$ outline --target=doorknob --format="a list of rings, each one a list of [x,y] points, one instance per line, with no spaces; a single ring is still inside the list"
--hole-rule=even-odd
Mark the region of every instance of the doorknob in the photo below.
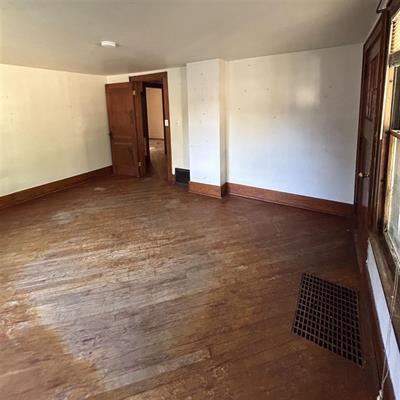
[[[367,178],[371,175],[368,173],[367,173],[359,172],[358,175],[359,178]]]

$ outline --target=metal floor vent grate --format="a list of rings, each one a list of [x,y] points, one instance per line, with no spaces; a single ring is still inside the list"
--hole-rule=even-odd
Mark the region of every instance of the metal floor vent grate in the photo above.
[[[363,363],[360,338],[359,318],[358,295],[356,291],[327,281],[306,273],[302,277],[298,302],[293,328],[293,333],[313,342],[330,351],[352,361],[361,366]]]

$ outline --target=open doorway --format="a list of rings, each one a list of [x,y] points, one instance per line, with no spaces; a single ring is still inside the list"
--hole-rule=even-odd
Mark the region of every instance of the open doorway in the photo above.
[[[130,81],[137,83],[140,95],[141,111],[141,117],[143,129],[144,143],[144,151],[147,175],[171,182],[173,179],[171,161],[171,151],[169,121],[168,87],[167,78],[167,72],[129,77]]]
[[[165,140],[164,112],[163,107],[163,98],[162,93],[163,89],[161,84],[148,83],[144,83],[143,88],[143,95],[145,99],[144,110],[144,117],[145,121],[144,126],[144,134],[147,139],[146,160],[149,166],[149,173],[165,180],[167,179],[167,154]]]

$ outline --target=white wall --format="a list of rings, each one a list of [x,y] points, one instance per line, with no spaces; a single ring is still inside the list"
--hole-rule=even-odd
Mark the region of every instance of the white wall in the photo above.
[[[189,64],[186,68],[168,69],[172,155],[173,168],[191,168],[191,179],[199,182],[215,184],[223,183],[225,174],[229,182],[349,203],[353,203],[354,176],[361,74],[362,48],[360,44],[326,49],[224,62],[226,79],[215,79],[214,84],[200,75],[196,83],[188,83],[187,74],[196,64],[203,65],[217,60]],[[227,109],[225,122],[223,112],[219,121],[221,130],[226,130],[226,152],[221,152],[217,147],[223,150],[225,137],[221,135],[219,143],[208,143],[207,135],[216,127],[207,125],[201,114],[209,112],[213,106]],[[191,123],[197,134],[191,135],[191,142],[189,146],[188,117],[188,105],[192,104]],[[126,81],[134,73],[107,77],[108,83]],[[214,169],[214,163],[208,161],[220,159],[219,171]],[[193,107],[193,101],[198,94],[198,106]],[[224,68],[219,68],[222,76]],[[138,74],[160,71],[147,71]]]
[[[111,161],[104,87],[106,80],[103,76],[81,74],[0,64],[0,196],[111,165]]]
[[[207,61],[191,63],[187,65],[188,106],[189,136],[189,148],[191,169],[190,174],[190,180],[196,182],[215,185],[220,185],[226,182],[225,165],[225,122],[224,95],[223,91],[224,87],[223,81],[225,77],[224,72],[224,62],[221,60],[209,60]]]
[[[167,69],[168,75],[172,156],[172,168],[190,168],[193,180],[206,183],[220,184],[226,181],[263,188],[352,203],[353,193],[362,53],[360,44],[341,47],[226,62],[215,60],[191,64],[187,67]],[[11,66],[1,66],[1,80],[2,114],[0,191],[4,194],[56,180],[110,164],[109,144],[104,92],[105,79],[108,83],[128,81],[129,76],[157,72],[152,71],[104,77]],[[201,75],[188,85],[187,74],[196,64],[205,65],[209,62],[218,64],[213,78],[211,70],[207,80]],[[191,122],[196,132],[189,147],[188,118],[188,102],[193,110]],[[226,133],[226,151],[224,134],[214,143],[208,142],[207,136],[213,128]],[[202,114],[210,111],[214,106],[216,126],[206,124]],[[209,163],[208,159],[219,160],[219,164]],[[201,142],[206,145],[202,150],[198,147]]]
[[[227,121],[227,86],[226,84],[228,79],[226,62],[220,60],[220,64],[219,68],[220,72],[219,88],[220,116],[220,153],[220,181],[221,185],[227,182],[228,175],[227,172],[227,133],[228,135],[227,128],[228,128]]]
[[[150,139],[164,139],[164,125],[163,108],[162,89],[158,88],[146,87],[146,105],[147,111],[148,133]]]
[[[176,68],[172,69],[168,69],[168,82],[169,94],[171,139],[172,155],[172,163],[173,171],[178,168],[190,169],[189,148],[188,125],[188,113],[187,90],[187,83],[186,68]]]
[[[170,126],[171,136],[172,158],[172,169],[174,174],[175,168],[190,169],[189,156],[188,131],[187,90],[186,79],[186,68],[182,68],[174,68],[163,70],[148,71],[137,73],[131,73],[119,75],[107,76],[107,83],[112,83],[125,82],[129,81],[129,76],[140,75],[156,72],[162,72],[166,71],[168,75],[169,103],[170,109]]]
[[[382,339],[388,359],[388,363],[390,375],[396,399],[400,399],[400,353],[393,327],[389,317],[389,311],[375,259],[371,246],[369,244],[368,253],[367,265],[371,283],[374,300],[378,318],[380,331]]]
[[[228,181],[246,185],[349,203],[353,203],[353,194],[361,73],[362,55],[361,44],[341,47],[233,61],[228,63]]]

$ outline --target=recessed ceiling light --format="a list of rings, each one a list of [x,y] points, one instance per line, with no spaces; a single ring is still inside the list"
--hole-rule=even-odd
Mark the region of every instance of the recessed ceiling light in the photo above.
[[[105,40],[100,42],[101,47],[117,47],[117,43],[113,41],[112,41]]]

